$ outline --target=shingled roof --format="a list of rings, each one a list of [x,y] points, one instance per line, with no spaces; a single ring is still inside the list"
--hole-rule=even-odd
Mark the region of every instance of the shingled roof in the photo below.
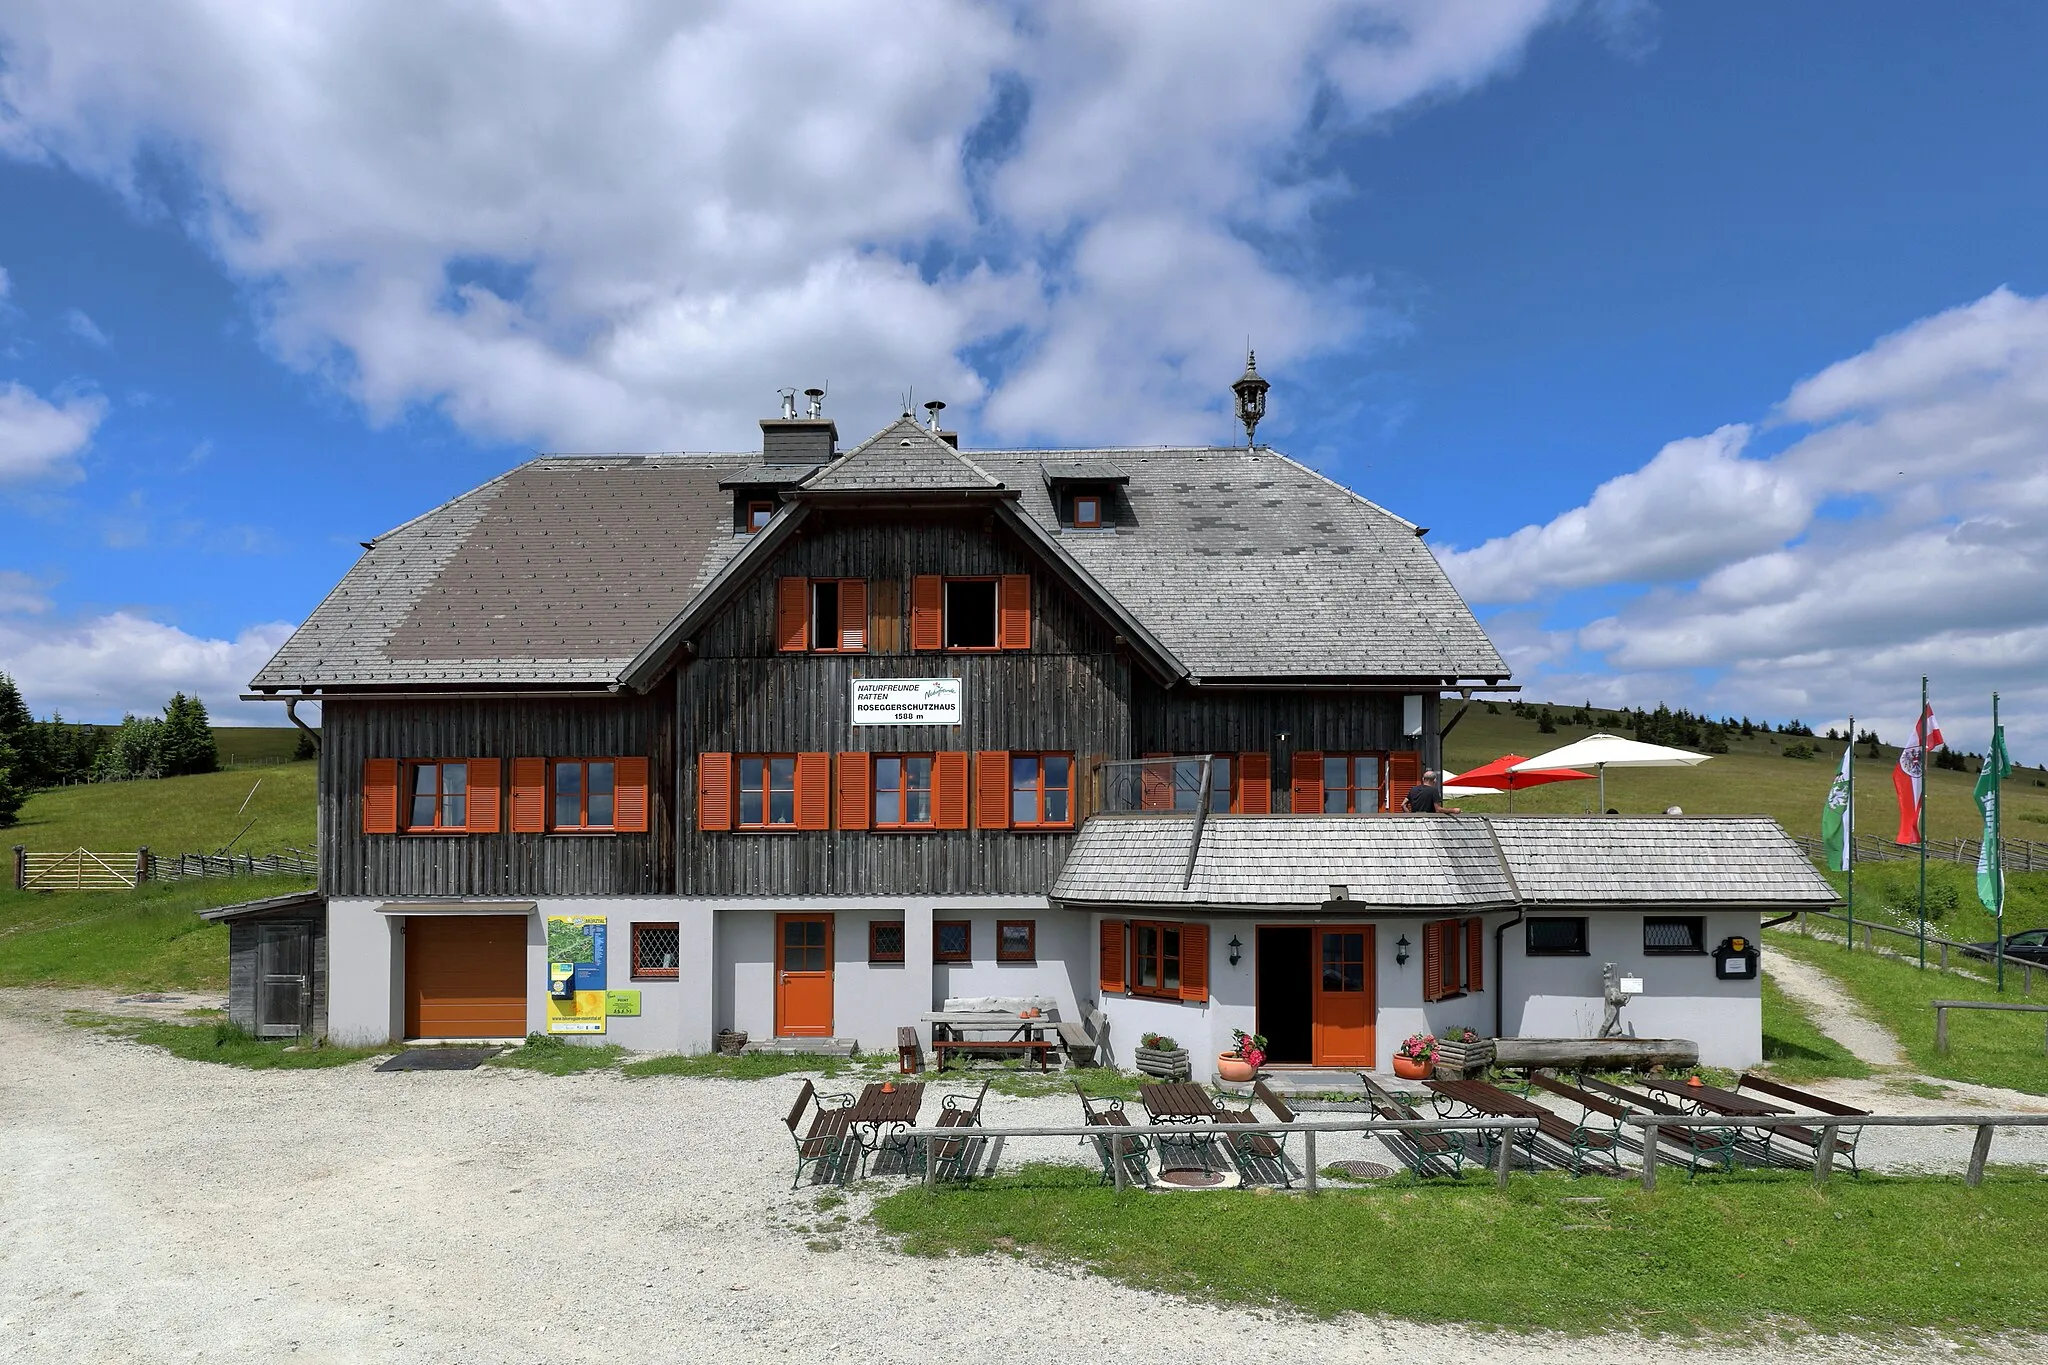
[[[1508,669],[1411,524],[1295,461],[1265,448],[960,451],[907,417],[804,477],[791,496],[837,502],[894,492],[990,496],[1013,508],[1043,545],[1069,562],[1196,681],[1329,678],[1419,683],[1508,677]],[[736,535],[730,488],[764,470],[759,452],[718,455],[548,456],[526,464],[380,537],[252,682],[259,689],[427,684],[610,686],[741,554],[771,555],[780,537]],[[1115,470],[1113,530],[1062,529],[1047,473]]]
[[[1213,816],[1205,822],[1192,873],[1185,876],[1193,816],[1099,815],[1085,825],[1051,894],[1054,901],[1075,905],[1150,905],[1216,909],[1322,906],[1341,885],[1347,902],[1368,910],[1421,912],[1507,908],[1659,908],[1823,906],[1837,902],[1834,890],[1776,822],[1764,817],[1621,817]]]

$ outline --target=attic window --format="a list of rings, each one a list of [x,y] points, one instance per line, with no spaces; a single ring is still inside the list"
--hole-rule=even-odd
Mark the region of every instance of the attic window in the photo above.
[[[1102,527],[1103,521],[1103,501],[1098,493],[1077,494],[1074,498],[1072,521],[1076,528],[1093,529]]]
[[[746,530],[751,534],[764,529],[774,514],[774,505],[773,501],[754,500],[748,502],[746,509]]]

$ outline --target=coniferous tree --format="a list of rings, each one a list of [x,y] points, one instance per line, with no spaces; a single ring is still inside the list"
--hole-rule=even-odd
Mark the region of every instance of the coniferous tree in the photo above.
[[[18,822],[18,813],[26,797],[25,787],[18,778],[19,762],[15,751],[5,736],[0,736],[0,828],[10,827]]]
[[[292,762],[316,759],[318,752],[317,746],[312,735],[307,730],[300,730],[291,757]]]
[[[174,776],[217,771],[220,767],[218,750],[204,703],[196,695],[189,697],[178,691],[165,707],[163,720],[157,735],[156,768],[161,776]]]
[[[0,671],[0,740],[7,744],[11,752],[10,772],[13,788],[23,793],[49,784],[50,779],[43,770],[41,738],[30,711],[15,682],[9,674]]]

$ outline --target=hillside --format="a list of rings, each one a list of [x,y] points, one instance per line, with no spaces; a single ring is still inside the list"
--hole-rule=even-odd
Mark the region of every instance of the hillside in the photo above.
[[[1732,735],[1729,751],[1693,768],[1609,769],[1606,781],[1606,805],[1627,814],[1658,813],[1675,804],[1689,814],[1766,814],[1795,834],[1818,836],[1822,806],[1841,757],[1843,742],[1759,733],[1749,738]],[[1445,741],[1445,761],[1455,773],[1511,752],[1533,757],[1596,732],[1559,721],[1556,735],[1539,734],[1537,720],[1515,717],[1503,702],[1498,715],[1477,700]],[[1982,824],[1972,796],[1975,775],[1930,769],[1927,782],[1930,839],[1976,838]],[[1881,760],[1857,754],[1858,831],[1884,838],[1896,831],[1898,810],[1890,779],[1899,749],[1883,745]],[[2005,786],[2006,837],[2048,841],[2048,781],[2038,769],[2017,770]],[[1594,782],[1565,782],[1516,793],[1516,813],[1584,812],[1594,808],[1596,786]],[[1479,812],[1505,811],[1506,796],[1460,799],[1462,809]],[[1818,751],[1811,759],[1787,759],[1782,749],[1799,741]]]
[[[306,761],[174,778],[66,786],[35,793],[23,804],[18,825],[0,832],[0,845],[22,844],[32,852],[68,851],[82,846],[96,852],[130,852],[143,845],[162,855],[217,851],[231,842],[234,853],[266,854],[293,848],[314,851],[317,764]]]

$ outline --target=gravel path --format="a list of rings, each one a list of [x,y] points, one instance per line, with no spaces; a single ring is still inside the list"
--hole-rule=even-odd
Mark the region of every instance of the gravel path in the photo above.
[[[508,1071],[382,1075],[359,1065],[318,1072],[258,1073],[192,1063],[53,1021],[64,997],[7,990],[0,1004],[0,1359],[464,1361],[777,1360],[1154,1360],[1164,1339],[1193,1354],[1251,1361],[1458,1359],[1482,1363],[1775,1359],[1780,1348],[1726,1351],[1627,1339],[1520,1337],[1349,1317],[1332,1321],[1203,1306],[1005,1257],[934,1261],[896,1255],[863,1227],[859,1194],[844,1208],[820,1210],[817,1192],[789,1193],[790,1144],[779,1120],[789,1085],[594,1075],[554,1079]],[[1070,1122],[1072,1101],[991,1099],[992,1118]],[[1805,1339],[1783,1346],[1785,1360],[1864,1360],[1866,1343]],[[1046,1139],[1005,1155],[1077,1159],[1079,1148]],[[1988,1358],[2033,1359],[2038,1343],[1991,1344]],[[1324,1157],[1387,1158],[1365,1147]],[[1924,1358],[1949,1358],[1951,1348],[1930,1343]]]
[[[1841,1044],[1860,1060],[1872,1066],[1894,1067],[1903,1065],[1907,1059],[1896,1038],[1884,1026],[1867,1017],[1827,973],[1785,953],[1771,953],[1765,961],[1766,974],[1809,1016],[1822,1033]]]

